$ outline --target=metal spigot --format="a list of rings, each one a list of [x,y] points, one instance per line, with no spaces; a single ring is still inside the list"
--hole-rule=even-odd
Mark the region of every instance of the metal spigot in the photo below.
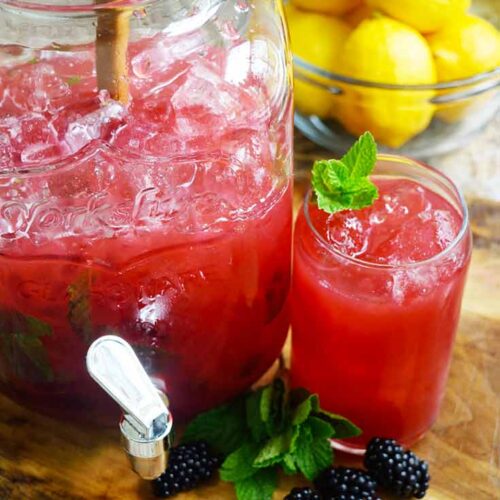
[[[159,476],[165,471],[173,423],[166,396],[155,388],[130,345],[120,337],[110,335],[99,338],[88,349],[86,361],[89,374],[120,406],[124,412],[120,424],[122,443],[131,463],[133,470],[145,479],[153,479]]]

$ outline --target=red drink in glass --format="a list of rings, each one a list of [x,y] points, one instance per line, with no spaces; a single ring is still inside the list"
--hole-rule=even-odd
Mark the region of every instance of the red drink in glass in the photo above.
[[[358,211],[345,211],[331,215],[322,211],[307,198],[296,223],[292,291],[292,383],[318,393],[326,409],[347,416],[364,431],[362,436],[344,443],[351,451],[362,448],[374,436],[395,438],[407,445],[412,444],[428,430],[436,418],[445,387],[471,249],[471,240],[465,204],[453,184],[437,171],[403,158],[380,156],[372,179],[379,188],[380,197],[372,206]]]

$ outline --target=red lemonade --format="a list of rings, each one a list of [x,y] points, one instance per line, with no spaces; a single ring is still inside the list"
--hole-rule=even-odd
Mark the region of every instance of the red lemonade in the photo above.
[[[299,215],[295,231],[292,297],[292,383],[318,393],[326,410],[345,415],[363,430],[363,435],[345,444],[350,448],[361,448],[374,436],[394,438],[409,446],[425,433],[436,419],[445,386],[471,248],[466,211],[459,195],[446,178],[430,168],[402,159],[387,157],[379,161],[372,179],[378,187],[380,196],[372,206],[356,211],[345,211],[330,215],[309,202]]]
[[[286,87],[273,94],[268,72],[274,67],[264,64],[270,48],[262,41],[249,42],[236,34],[223,47],[206,45],[200,31],[176,37],[159,34],[128,44],[130,102],[123,105],[96,88],[94,47],[82,45],[78,51],[36,50],[25,63],[0,68],[0,321],[0,380],[2,390],[19,401],[48,413],[89,418],[105,414],[103,402],[109,399],[86,374],[85,355],[90,342],[103,334],[116,333],[130,342],[157,386],[167,392],[176,418],[183,418],[227,400],[255,382],[278,357],[289,325],[288,300],[291,261],[291,102]]]

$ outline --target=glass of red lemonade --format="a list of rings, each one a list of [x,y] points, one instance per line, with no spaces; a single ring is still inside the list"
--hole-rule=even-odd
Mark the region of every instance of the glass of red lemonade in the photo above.
[[[297,220],[295,231],[292,300],[292,385],[305,387],[319,394],[325,409],[347,416],[364,431],[361,437],[339,443],[350,452],[362,452],[367,442],[374,436],[393,438],[409,446],[425,434],[436,419],[445,388],[460,311],[462,296],[471,253],[471,237],[466,204],[456,186],[444,175],[431,167],[403,157],[379,155],[371,180],[378,186],[379,197],[372,206],[359,210],[348,210],[331,214],[318,209],[311,191],[307,196]]]

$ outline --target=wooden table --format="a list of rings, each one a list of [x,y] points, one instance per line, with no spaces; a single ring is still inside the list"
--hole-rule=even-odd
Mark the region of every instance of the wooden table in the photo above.
[[[440,417],[433,429],[415,448],[416,452],[429,461],[432,475],[431,489],[426,498],[442,500],[485,500],[500,499],[500,155],[500,117],[486,133],[462,152],[434,161],[462,184],[466,191],[470,205],[475,242],[472,262],[464,299],[461,321],[446,395]],[[129,468],[118,441],[118,429],[84,429],[36,415],[16,405],[4,397],[0,397],[0,499],[48,499],[151,499],[148,485],[137,478]],[[299,135],[297,139],[297,199],[306,182],[307,167],[316,156],[329,156]],[[182,500],[207,499],[235,499],[232,487],[215,483],[175,498]],[[299,479],[283,478],[275,498],[280,500]],[[494,185],[488,182],[496,176]]]

